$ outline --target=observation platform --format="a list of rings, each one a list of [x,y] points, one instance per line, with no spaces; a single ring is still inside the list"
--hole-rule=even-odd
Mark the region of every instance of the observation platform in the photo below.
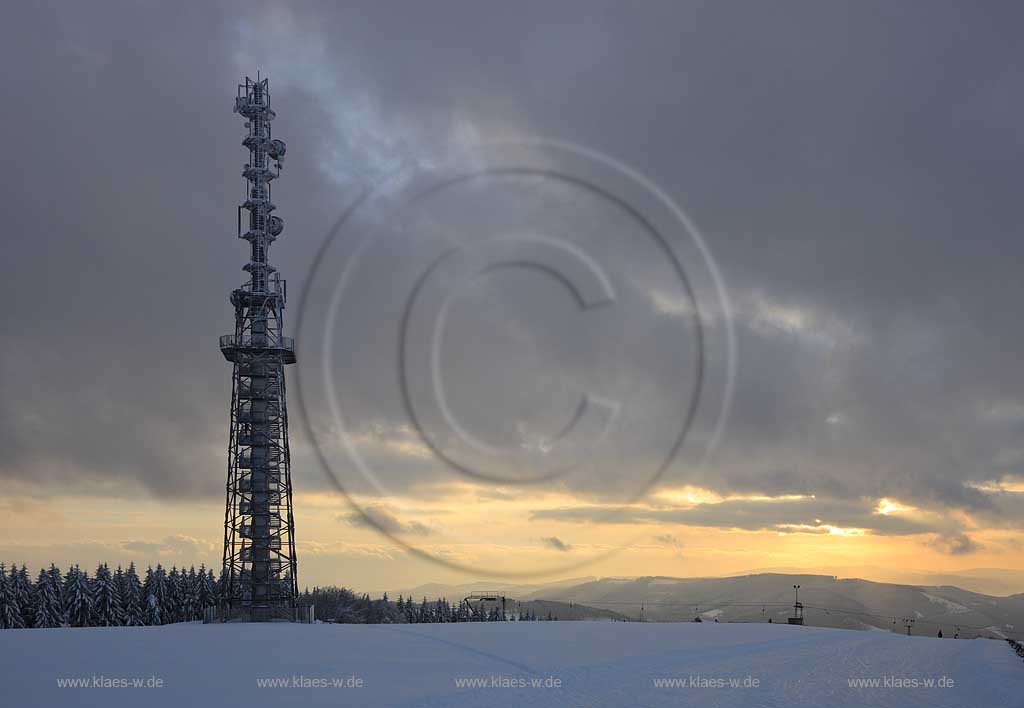
[[[280,355],[284,364],[292,364],[296,362],[295,346],[294,339],[290,337],[255,337],[248,335],[227,334],[220,337],[219,343],[221,351],[226,360],[233,363],[249,359],[265,354]]]

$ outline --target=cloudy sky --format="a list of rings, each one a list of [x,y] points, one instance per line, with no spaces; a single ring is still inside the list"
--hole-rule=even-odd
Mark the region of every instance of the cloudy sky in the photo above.
[[[242,186],[242,120],[231,112],[236,83],[258,70],[268,76],[288,159],[273,196],[287,228],[270,256],[289,282],[288,329],[298,334],[300,363],[288,370],[301,583],[335,582],[366,589],[479,576],[670,575],[724,574],[765,567],[868,567],[897,571],[1024,566],[1024,345],[1019,308],[1024,296],[1019,169],[1024,153],[1020,9],[1009,3],[589,2],[548,3],[37,3],[9,8],[0,49],[4,88],[5,322],[0,332],[0,553],[7,562],[219,562],[230,379],[215,338],[233,328],[227,293],[243,281],[245,250],[233,232]],[[444,328],[409,304],[418,283],[445,305]],[[583,263],[604,275],[579,292],[561,270]],[[407,201],[416,184],[471,173],[479,176]],[[483,146],[536,140],[575,147],[493,153]],[[703,240],[672,217],[667,199],[682,209]],[[431,404],[431,382],[443,381],[447,407]],[[503,167],[528,163],[547,175],[500,173]],[[371,187],[375,190],[340,227],[340,217]]]

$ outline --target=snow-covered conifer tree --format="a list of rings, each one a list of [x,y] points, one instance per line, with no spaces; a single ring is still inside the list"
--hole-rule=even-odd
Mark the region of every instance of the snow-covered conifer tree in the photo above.
[[[71,626],[80,627],[92,626],[94,619],[94,611],[93,590],[87,572],[81,570],[78,566],[74,566],[68,573],[65,579],[64,597],[67,620]]]
[[[123,598],[126,589],[125,584],[125,578],[124,571],[121,565],[118,565],[116,570],[113,574],[113,580],[118,592],[118,596]]]
[[[98,566],[94,578],[93,588],[94,622],[96,626],[122,626],[124,622],[120,593],[107,564],[103,563]]]
[[[29,577],[27,568],[23,563],[20,570],[16,570],[12,563],[11,572],[11,577],[14,583],[15,591],[19,606],[22,612],[22,622],[24,627],[33,627],[32,601],[32,584]]]
[[[169,591],[166,571],[159,562],[153,574],[151,594],[156,598],[160,619],[154,624],[165,624],[173,621],[168,612],[167,604]],[[150,610],[148,622],[152,622],[154,616]]]
[[[57,587],[61,599],[63,624],[65,626],[74,626],[71,616],[71,598],[73,594],[73,588],[77,582],[77,577],[81,570],[76,565],[70,567],[64,576],[64,580],[62,585]]]
[[[142,585],[144,599],[147,599],[149,595],[155,595],[154,588],[155,578],[155,574],[152,566],[148,566],[144,578]]]
[[[124,575],[121,603],[125,626],[141,626],[146,625],[143,589],[138,578],[134,562],[131,562],[128,569]]]
[[[182,570],[182,614],[184,621],[191,621],[197,619],[200,614],[198,607],[198,596],[199,592],[197,575],[194,566],[191,566],[187,574]]]
[[[216,592],[218,603],[218,605],[225,601],[229,595],[229,579],[227,567],[222,567],[216,586]]]
[[[60,624],[57,626],[69,626],[67,619],[67,614],[63,596],[63,579],[61,571],[55,565],[51,563],[48,574],[55,598],[55,605]]]
[[[182,587],[181,576],[176,566],[172,566],[171,572],[167,575],[165,596],[162,604],[166,616],[165,623],[173,623],[181,620],[182,602]]]
[[[152,626],[158,626],[162,624],[163,617],[163,613],[160,607],[158,599],[154,593],[147,596],[146,617],[146,624]]]
[[[52,574],[45,570],[40,570],[33,592],[32,610],[33,620],[33,626],[39,628],[53,628],[64,625],[62,614],[61,603],[59,599],[60,589],[54,583]]]
[[[8,577],[4,564],[0,563],[0,629],[9,629],[20,628],[24,627],[21,608],[18,602],[15,586],[17,579],[16,572],[12,577]]]
[[[207,571],[204,565],[200,565],[198,581],[197,602],[200,614],[205,613],[206,608],[216,605],[216,591],[212,571]]]

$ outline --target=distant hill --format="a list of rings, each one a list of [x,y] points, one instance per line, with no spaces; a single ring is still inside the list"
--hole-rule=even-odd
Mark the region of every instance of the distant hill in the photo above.
[[[1006,596],[1024,592],[1024,570],[1000,568],[973,568],[947,572],[903,571],[874,566],[859,565],[855,566],[836,566],[809,568],[775,567],[765,567],[749,569],[731,575],[735,576],[771,573],[788,574],[836,575],[840,577],[870,579],[877,582],[923,586],[951,585],[975,592],[996,596]]]
[[[906,632],[901,618],[915,619],[914,634],[935,635],[940,628],[950,637],[960,627],[961,636],[1018,637],[1024,629],[1024,594],[999,597],[972,592],[953,586],[921,586],[880,583],[857,579],[840,579],[835,576],[765,573],[724,578],[673,578],[667,577],[605,578],[571,586],[538,590],[526,598],[571,601],[596,607],[612,609],[638,619],[642,608],[644,620],[683,621],[699,616],[706,620],[783,622],[792,612],[795,583],[800,585],[799,597],[805,608],[805,623],[816,626]]]
[[[499,590],[513,601],[562,603],[562,610],[551,612],[566,620],[590,612],[594,619],[625,619],[676,622],[691,621],[699,615],[703,621],[738,622],[786,622],[792,611],[795,583],[800,585],[800,601],[804,604],[805,623],[812,626],[906,632],[902,618],[914,618],[913,634],[934,636],[940,629],[950,637],[959,630],[961,636],[1024,637],[1024,593],[1005,596],[986,595],[949,584],[896,584],[819,574],[765,573],[713,578],[681,578],[657,576],[634,578],[582,578],[547,584],[506,584],[483,582],[454,585],[430,584],[403,591],[406,596],[457,600],[477,590]],[[539,618],[547,615],[547,609],[533,609]],[[579,605],[580,609],[572,616],[564,614]],[[614,613],[597,617],[596,611]]]

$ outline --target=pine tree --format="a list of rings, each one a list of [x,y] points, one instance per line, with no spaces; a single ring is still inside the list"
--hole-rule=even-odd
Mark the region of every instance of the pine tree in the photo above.
[[[153,594],[154,576],[154,571],[151,565],[148,566],[144,576],[144,580],[142,582],[142,587],[145,598],[152,594]]]
[[[93,590],[87,573],[76,566],[67,573],[65,580],[65,608],[69,625],[77,627],[83,627],[94,626],[94,609]]]
[[[166,624],[174,621],[169,608],[171,601],[170,595],[171,591],[167,571],[158,563],[154,575],[154,592],[160,611],[160,620],[159,624]]]
[[[93,585],[94,620],[95,626],[122,626],[124,622],[121,597],[116,584],[107,564],[103,563],[97,568]]]
[[[166,616],[165,623],[172,623],[181,621],[182,605],[182,585],[181,576],[176,566],[172,566],[171,572],[167,575],[166,586],[166,590],[163,605]]]
[[[21,569],[16,571],[15,567],[12,563],[11,572],[11,577],[13,582],[17,599],[22,612],[22,623],[24,627],[33,627],[32,599],[32,585],[28,575],[27,567],[22,563]]]
[[[48,573],[50,579],[50,583],[55,597],[55,607],[59,623],[58,626],[70,626],[68,620],[66,607],[63,595],[63,580],[61,572],[55,565],[51,563]]]
[[[143,626],[145,622],[145,616],[143,600],[143,589],[138,578],[134,562],[131,562],[128,569],[124,575],[124,584],[121,598],[124,621],[125,626]]]
[[[197,619],[201,619],[201,611],[199,607],[199,581],[194,566],[191,566],[188,573],[183,602],[185,608],[188,621],[192,621]]]
[[[0,629],[12,629],[24,627],[21,608],[18,602],[15,586],[17,579],[16,571],[12,577],[8,577],[4,564],[0,563]]]
[[[126,584],[124,571],[121,565],[118,565],[116,570],[113,575],[114,584],[117,589],[118,597],[123,599],[126,589]]]
[[[80,572],[78,566],[70,566],[68,570],[65,574],[63,583],[59,588],[59,594],[61,599],[63,624],[65,626],[74,626],[71,609],[71,600],[73,593],[73,589],[77,583],[77,577]]]
[[[147,601],[146,624],[152,626],[158,626],[162,624],[162,612],[159,603],[159,601],[155,594],[149,594]]]
[[[179,604],[178,615],[180,621],[190,621],[193,619],[194,603],[194,594],[193,585],[195,576],[195,572],[193,567],[191,576],[183,567],[180,572],[178,600]]]
[[[37,628],[55,628],[64,625],[59,597],[60,588],[54,585],[53,574],[41,569],[34,588],[33,597],[33,626]]]
[[[228,570],[226,567],[222,567],[216,586],[216,592],[219,604],[225,603],[228,599],[230,594]]]
[[[201,615],[205,614],[206,608],[216,605],[216,591],[212,571],[207,571],[204,565],[201,565],[198,576],[197,604]]]

